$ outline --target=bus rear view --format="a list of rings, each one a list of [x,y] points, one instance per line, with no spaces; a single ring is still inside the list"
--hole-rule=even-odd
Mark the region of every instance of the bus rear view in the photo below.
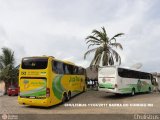
[[[131,94],[132,96],[136,94],[137,93],[142,93],[146,92],[148,93],[152,92],[153,87],[152,84],[152,78],[153,78],[151,74],[149,73],[140,71],[127,68],[117,67],[112,67],[109,66],[105,67],[100,67],[98,73],[99,90],[113,93],[122,94]]]
[[[39,105],[43,106],[47,106],[48,102],[47,96],[48,98],[47,81],[47,76],[48,58],[46,57],[26,57],[28,58],[23,58],[22,61],[20,68],[19,75],[19,85],[20,89],[19,92],[18,101],[20,104],[31,105],[39,106]]]
[[[116,93],[117,84],[116,79],[116,73],[117,75],[116,71],[116,67],[100,67],[98,71],[98,77],[99,89],[100,91],[111,92]]]

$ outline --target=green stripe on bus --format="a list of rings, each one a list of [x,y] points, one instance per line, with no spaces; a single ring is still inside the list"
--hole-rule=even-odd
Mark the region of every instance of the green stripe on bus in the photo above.
[[[135,92],[145,92],[149,91],[149,88],[153,89],[152,88],[152,86],[146,82],[144,81],[142,81],[141,85],[137,84],[128,84],[128,86],[124,88],[118,89],[122,92],[126,92],[127,93],[131,92],[133,88],[135,88]]]
[[[43,90],[35,92],[36,93],[26,94],[21,96],[37,96],[35,97],[40,96],[46,96],[46,89],[43,89]]]
[[[110,88],[114,88],[113,84],[109,83],[105,83],[107,84],[99,84],[99,87]]]
[[[38,96],[39,96],[40,93],[41,95],[41,91],[43,95],[46,95],[46,79],[41,79],[44,81],[44,85],[41,87],[39,87],[35,89],[29,90],[24,92],[20,92],[20,96],[35,96],[33,95]]]
[[[63,75],[57,75],[54,79],[52,83],[52,89],[54,94],[57,99],[61,100],[62,98],[63,93],[65,90],[62,85],[61,82]]]

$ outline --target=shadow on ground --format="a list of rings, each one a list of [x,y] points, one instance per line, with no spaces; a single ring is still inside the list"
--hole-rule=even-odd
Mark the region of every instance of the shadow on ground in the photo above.
[[[142,96],[149,94],[150,93],[137,93],[133,96],[130,94],[115,94],[105,93],[108,95],[104,96],[100,96],[103,98],[110,99],[122,99],[131,98],[135,97]],[[152,94],[151,92],[150,94]]]
[[[58,107],[64,104],[65,103],[60,103],[52,106],[46,107],[35,106],[31,106],[27,105],[28,106],[23,106],[23,107],[37,109],[48,109],[46,110],[51,109],[53,109]],[[73,96],[70,100],[65,102],[66,103],[70,102],[71,101],[77,96],[78,96],[84,93],[84,92],[77,94]]]

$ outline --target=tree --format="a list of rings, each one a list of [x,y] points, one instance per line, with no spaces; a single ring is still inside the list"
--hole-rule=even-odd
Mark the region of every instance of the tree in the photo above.
[[[3,80],[5,83],[5,87],[7,91],[8,84],[12,84],[13,82],[17,81],[17,71],[14,67],[15,60],[14,56],[14,52],[8,48],[4,47],[3,49],[2,47],[2,55],[0,55],[0,80]]]
[[[117,62],[120,64],[121,64],[121,58],[120,56],[115,49],[112,48],[121,48],[119,49],[123,50],[123,48],[121,44],[116,41],[116,38],[122,36],[120,35],[124,35],[124,33],[119,33],[115,35],[110,39],[107,35],[106,31],[104,27],[102,27],[102,31],[94,30],[93,29],[92,34],[86,37],[86,44],[88,44],[88,49],[92,46],[98,46],[95,48],[93,48],[87,51],[84,55],[84,59],[86,59],[87,55],[88,55],[93,52],[95,52],[94,58],[93,59],[90,64],[90,66],[99,66],[101,61],[102,61],[102,65],[104,66],[109,65],[114,65],[116,61]]]

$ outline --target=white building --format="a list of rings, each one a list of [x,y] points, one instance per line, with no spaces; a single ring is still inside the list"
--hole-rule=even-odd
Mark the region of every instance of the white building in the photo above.
[[[5,82],[4,81],[0,81],[0,96],[4,95],[5,91]]]

